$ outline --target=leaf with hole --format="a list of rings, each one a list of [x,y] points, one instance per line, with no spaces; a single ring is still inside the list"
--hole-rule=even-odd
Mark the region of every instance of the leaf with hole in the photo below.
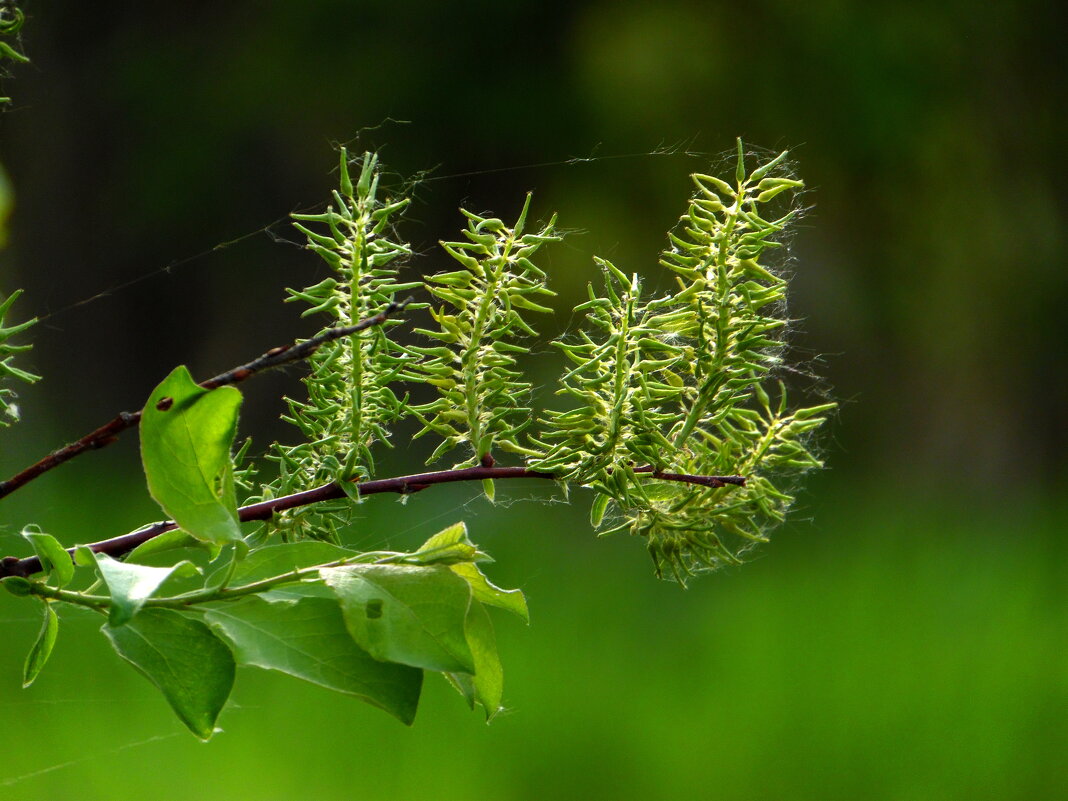
[[[235,434],[241,393],[229,385],[210,391],[196,385],[185,366],[178,366],[150,395],[140,423],[142,460],[151,495],[181,528],[198,539],[219,544],[241,539],[233,480],[230,450]]]
[[[465,623],[471,600],[471,591],[466,581],[444,566],[372,565],[354,565],[321,570],[322,578],[339,599],[347,628],[355,641],[376,658],[437,671],[475,673],[474,659],[466,638]]]

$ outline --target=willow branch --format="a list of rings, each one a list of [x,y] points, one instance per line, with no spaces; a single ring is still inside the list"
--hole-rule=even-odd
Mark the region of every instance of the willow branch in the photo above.
[[[351,326],[330,329],[309,340],[274,348],[253,360],[202,382],[198,385],[209,390],[242,382],[258,373],[307,359],[326,343],[383,323],[411,302],[409,297],[403,301],[391,303],[382,311]],[[114,442],[122,432],[137,425],[141,418],[142,411],[120,413],[114,418],[76,441],[59,448],[0,484],[0,500],[43,474],[87,451],[100,449]]]
[[[497,466],[485,465],[358,482],[354,484],[360,496],[386,493],[413,494],[435,485],[460,482],[524,478],[560,480],[556,474],[538,471],[523,467]],[[326,501],[344,498],[350,495],[340,483],[332,482],[313,489],[241,507],[237,513],[242,522],[267,520],[277,513]],[[120,558],[140,545],[178,527],[173,521],[162,521],[114,538],[93,543],[88,546],[92,551]],[[742,476],[704,476],[661,472],[651,467],[638,467],[633,472],[648,475],[653,478],[716,488],[732,485],[744,486],[747,480]],[[40,560],[36,556],[22,559],[7,556],[0,561],[0,578],[7,576],[28,576],[42,571]],[[73,549],[67,549],[73,558]]]

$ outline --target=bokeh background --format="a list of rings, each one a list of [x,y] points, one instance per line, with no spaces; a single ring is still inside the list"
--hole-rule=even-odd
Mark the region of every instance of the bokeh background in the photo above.
[[[654,258],[689,192],[688,172],[709,169],[739,134],[756,146],[793,150],[813,204],[791,247],[796,356],[826,375],[843,410],[824,442],[828,469],[809,481],[796,515],[746,566],[695,581],[687,591],[654,580],[640,542],[592,538],[583,501],[544,504],[540,486],[501,486],[496,509],[462,490],[367,503],[353,536],[362,544],[408,546],[461,517],[498,561],[493,577],[528,592],[534,624],[499,621],[509,712],[487,728],[443,683],[430,681],[416,725],[409,730],[372,708],[275,674],[244,670],[219,737],[204,746],[185,732],[150,685],[117,660],[87,617],[68,615],[50,666],[31,690],[19,689],[20,664],[39,623],[26,602],[0,597],[0,798],[276,799],[1048,799],[1068,796],[1068,621],[1066,464],[1065,73],[1054,3],[711,1],[441,4],[424,0],[112,4],[26,1],[22,45],[32,60],[3,85],[15,102],[0,118],[0,155],[17,199],[0,265],[0,292],[25,287],[21,314],[42,316],[27,363],[46,379],[21,393],[25,420],[3,436],[0,464],[6,474],[139,402],[177,362],[204,377],[316,328],[282,300],[284,287],[309,285],[323,276],[317,259],[288,244],[286,213],[322,202],[333,183],[334,143],[380,150],[399,190],[422,174],[404,233],[420,252],[412,269],[436,270],[435,242],[460,228],[459,205],[514,216],[529,189],[541,218],[556,210],[572,234],[548,259],[561,310],[546,332],[565,330],[596,253],[659,281]],[[53,473],[4,501],[0,551],[23,555],[18,528],[36,521],[68,543],[104,538],[158,517],[139,477],[135,437]],[[296,391],[295,375],[272,375],[247,386],[243,428],[260,444],[291,434],[277,422],[280,393]],[[410,470],[419,457],[401,439],[389,467]]]

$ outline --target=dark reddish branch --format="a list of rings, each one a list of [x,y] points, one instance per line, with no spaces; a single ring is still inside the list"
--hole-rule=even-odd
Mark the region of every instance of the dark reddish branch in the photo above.
[[[635,473],[649,473],[657,479],[706,486],[712,488],[720,488],[728,485],[745,486],[746,477],[738,475],[718,476],[707,476],[671,473],[658,471],[651,468],[637,468]]]
[[[200,383],[203,388],[212,389],[241,382],[258,373],[310,357],[321,345],[382,323],[411,302],[410,298],[400,302],[393,302],[379,313],[348,327],[334,328],[304,342],[273,348],[251,362],[232,369]],[[101,448],[113,443],[122,432],[136,426],[141,419],[142,411],[123,412],[102,426],[79,439],[54,451],[0,484],[0,499],[8,495],[43,474],[87,451]]]
[[[530,478],[557,480],[556,474],[520,467],[478,466],[367,481],[355,484],[361,496],[385,493],[411,494],[438,484],[495,479]],[[345,498],[347,494],[340,484],[333,482],[313,489],[243,507],[238,510],[240,521],[269,520],[276,513],[325,501]],[[120,557],[142,544],[177,527],[173,521],[162,521],[124,535],[88,545],[95,552]],[[659,472],[651,467],[640,467],[634,472],[665,480],[711,487],[723,487],[729,485],[745,486],[745,478],[741,476],[702,476]],[[38,557],[23,558],[5,557],[0,563],[0,577],[16,575],[27,576],[40,572],[42,567]]]

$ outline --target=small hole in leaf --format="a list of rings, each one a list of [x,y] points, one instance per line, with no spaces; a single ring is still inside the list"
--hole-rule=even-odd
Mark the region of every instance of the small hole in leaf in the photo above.
[[[174,401],[172,397],[164,397],[158,401],[156,405],[156,409],[162,412],[169,410],[172,406]]]
[[[366,605],[366,615],[368,619],[377,619],[381,617],[383,612],[383,602],[379,599],[370,600]]]

